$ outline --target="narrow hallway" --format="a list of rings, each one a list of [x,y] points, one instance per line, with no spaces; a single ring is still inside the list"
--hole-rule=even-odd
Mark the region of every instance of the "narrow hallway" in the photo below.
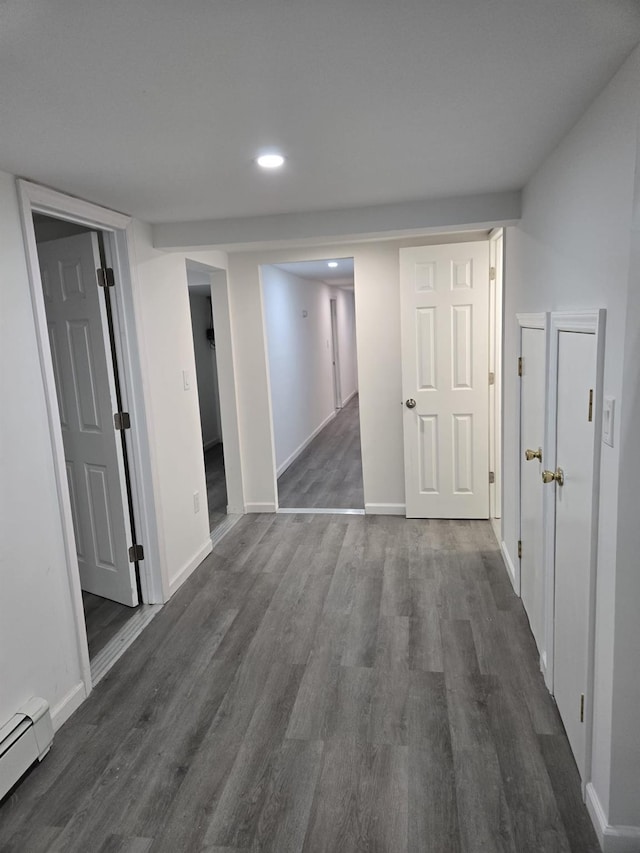
[[[364,509],[360,432],[359,399],[357,393],[349,402],[309,445],[295,461],[278,479],[279,506],[285,508],[301,508]]]

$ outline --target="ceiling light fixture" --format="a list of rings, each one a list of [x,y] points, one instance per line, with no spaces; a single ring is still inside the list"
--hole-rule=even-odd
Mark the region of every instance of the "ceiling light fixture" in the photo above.
[[[284,163],[285,158],[281,154],[275,153],[268,153],[259,156],[256,160],[257,164],[262,168],[267,169],[276,169],[281,167]]]
[[[331,261],[327,264],[329,268],[334,268],[338,267],[338,262],[334,261]]]

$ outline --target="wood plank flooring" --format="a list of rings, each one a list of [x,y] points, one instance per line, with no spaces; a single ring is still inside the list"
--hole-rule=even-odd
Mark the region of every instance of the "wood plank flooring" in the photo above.
[[[117,633],[136,611],[136,609],[83,591],[82,595],[90,659],[94,658]]]
[[[331,508],[364,509],[364,503],[360,435],[359,406],[357,394],[319,434],[278,480],[279,506],[286,508]]]
[[[373,851],[384,853],[596,853],[598,846],[581,797],[578,776],[559,717],[539,673],[535,647],[523,609],[512,590],[487,522],[417,521],[391,517],[292,514],[245,516],[163,609],[56,736],[53,750],[0,805],[0,852],[5,853],[113,853],[249,853],[343,853]]]
[[[223,451],[223,445],[218,443],[206,451],[204,455],[207,492],[207,498],[209,514],[209,526],[210,532],[227,517],[227,495]]]

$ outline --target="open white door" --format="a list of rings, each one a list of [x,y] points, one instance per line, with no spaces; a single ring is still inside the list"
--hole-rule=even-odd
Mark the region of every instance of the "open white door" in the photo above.
[[[76,546],[82,589],[129,606],[138,605],[134,565],[129,562],[128,547],[131,541],[122,453],[114,426],[114,414],[117,410],[115,384],[104,302],[97,285],[96,269],[101,266],[96,233],[87,233],[39,244],[38,251],[52,358],[65,453],[65,457]]]
[[[406,517],[457,518],[489,518],[488,412],[489,394],[488,338],[489,334],[489,245],[487,241],[400,249],[400,270],[403,396],[405,401],[404,426]]]
[[[538,315],[536,326],[533,319],[518,317],[521,326],[520,455],[520,593],[539,652],[545,654],[544,561],[543,512],[543,485],[541,476],[544,459],[543,451],[545,430],[546,348],[545,315]]]

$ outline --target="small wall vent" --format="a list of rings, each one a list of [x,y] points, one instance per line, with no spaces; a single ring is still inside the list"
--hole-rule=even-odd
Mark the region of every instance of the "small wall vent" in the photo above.
[[[16,712],[6,725],[0,727],[0,798],[1,800],[36,760],[41,761],[50,749],[53,738],[53,730],[48,703],[42,698],[34,697]]]

